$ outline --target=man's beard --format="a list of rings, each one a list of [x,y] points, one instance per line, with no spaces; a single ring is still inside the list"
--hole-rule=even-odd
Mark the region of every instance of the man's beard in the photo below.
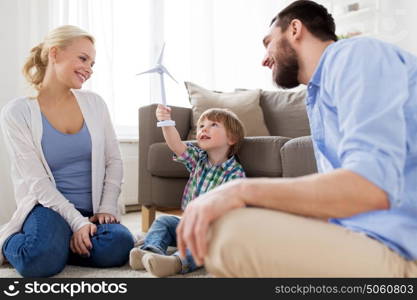
[[[276,57],[274,57],[276,66],[273,70],[273,79],[276,84],[280,87],[287,89],[296,87],[300,84],[298,80],[298,76],[299,68],[298,62],[297,55],[294,49],[292,48],[287,39],[283,38],[278,46],[279,48]]]

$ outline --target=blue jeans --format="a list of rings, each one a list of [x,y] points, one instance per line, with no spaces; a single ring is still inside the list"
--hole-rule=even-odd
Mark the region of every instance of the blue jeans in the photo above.
[[[140,248],[144,250],[150,251],[159,254],[163,255],[167,255],[167,250],[168,246],[177,246],[176,229],[179,223],[180,218],[173,216],[166,216],[164,215],[155,220],[145,238],[144,243]],[[182,268],[181,273],[184,274],[198,269],[194,261],[190,251],[187,248],[186,252],[186,256],[183,260],[181,257]],[[179,252],[177,251],[172,255],[179,256]]]
[[[129,251],[134,247],[134,241],[132,236],[128,229],[120,224],[97,224],[97,232],[91,239],[93,247],[90,253],[90,257],[83,257],[71,251],[69,245],[73,233],[67,222],[57,213],[51,209],[43,207],[42,205],[36,205],[26,218],[21,231],[10,236],[3,245],[3,253],[6,258],[16,269],[23,277],[48,277],[61,272],[67,263],[81,266],[98,267],[114,267],[124,265],[127,261],[129,257]]]

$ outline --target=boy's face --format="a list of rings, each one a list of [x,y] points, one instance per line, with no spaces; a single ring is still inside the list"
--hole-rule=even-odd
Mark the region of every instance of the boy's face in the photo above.
[[[206,118],[198,123],[197,130],[197,140],[199,147],[206,151],[211,150],[223,149],[227,149],[235,143],[232,139],[228,137],[226,129],[222,122],[213,121]]]

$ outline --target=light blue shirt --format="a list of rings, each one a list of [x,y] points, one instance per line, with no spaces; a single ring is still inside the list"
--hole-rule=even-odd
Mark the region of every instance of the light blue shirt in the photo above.
[[[49,122],[46,117],[42,113],[43,133],[41,143],[45,158],[50,168],[55,180],[57,189],[61,192],[63,196],[71,202],[84,216],[92,215],[93,211],[92,202],[92,177],[91,160],[92,146],[90,134],[85,122],[81,130],[74,134],[65,134],[55,129]]]
[[[369,38],[352,38],[339,41],[327,47],[308,85],[307,112],[309,117],[314,150],[319,172],[324,173],[340,168],[352,171],[362,176],[386,192],[389,198],[390,209],[368,212],[345,218],[332,219],[328,221],[365,234],[380,241],[409,260],[417,260],[417,58],[409,53],[393,45]]]

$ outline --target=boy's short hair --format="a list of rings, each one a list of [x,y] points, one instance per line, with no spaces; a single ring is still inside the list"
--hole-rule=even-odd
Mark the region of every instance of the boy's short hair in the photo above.
[[[236,155],[243,141],[245,134],[245,130],[243,124],[235,113],[227,109],[223,108],[212,108],[203,112],[199,118],[197,124],[201,122],[206,119],[222,123],[224,125],[228,137],[234,140],[235,144],[230,147],[229,156]]]

